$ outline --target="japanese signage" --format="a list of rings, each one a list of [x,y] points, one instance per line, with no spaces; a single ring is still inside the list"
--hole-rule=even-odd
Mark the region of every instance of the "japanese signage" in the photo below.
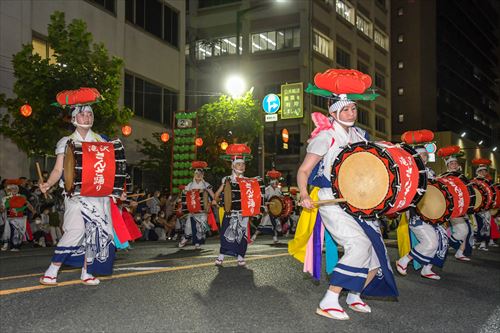
[[[254,216],[260,213],[261,201],[261,194],[260,185],[257,179],[239,177],[238,179],[239,186],[241,193],[241,200],[242,216]]]
[[[81,196],[91,196],[95,197],[106,196],[112,193],[114,185],[116,167],[115,162],[115,155],[114,148],[112,143],[98,142],[82,142],[82,166],[83,167],[82,174]]]
[[[281,119],[303,118],[303,82],[298,82],[300,83],[286,84],[281,86],[281,100],[282,104],[281,109]]]

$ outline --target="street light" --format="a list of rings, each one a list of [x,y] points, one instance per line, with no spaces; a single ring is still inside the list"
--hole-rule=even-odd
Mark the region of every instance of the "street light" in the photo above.
[[[496,152],[497,148],[497,146],[496,146],[491,150],[494,152]]]
[[[482,145],[483,144],[483,140],[480,140],[478,143],[478,145]]]
[[[465,137],[467,133],[465,132],[466,131],[462,132],[460,136],[461,138]]]
[[[237,98],[242,96],[244,93],[246,89],[246,84],[242,77],[237,75],[233,75],[229,77],[226,79],[225,89],[233,98]]]

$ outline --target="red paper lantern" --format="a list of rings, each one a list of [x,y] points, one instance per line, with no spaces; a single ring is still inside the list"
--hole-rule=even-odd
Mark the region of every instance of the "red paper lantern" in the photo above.
[[[130,135],[131,135],[132,131],[132,127],[131,126],[127,124],[128,125],[123,125],[121,129],[123,135],[126,137]]]
[[[437,153],[439,157],[446,157],[452,155],[459,154],[461,148],[458,146],[448,146],[446,147],[440,148]]]
[[[226,141],[222,141],[220,145],[220,148],[225,151],[227,149],[228,145],[228,143]]]
[[[23,104],[25,105],[21,106],[20,111],[21,115],[26,118],[30,116],[32,113],[32,107],[28,104]]]
[[[170,137],[168,133],[167,132],[163,132],[160,137],[161,141],[165,143],[169,141]]]
[[[197,147],[201,147],[203,144],[203,139],[200,137],[199,137],[195,139],[195,144]]]
[[[288,143],[289,139],[289,133],[287,129],[285,127],[281,132],[282,136],[282,140],[284,143]]]

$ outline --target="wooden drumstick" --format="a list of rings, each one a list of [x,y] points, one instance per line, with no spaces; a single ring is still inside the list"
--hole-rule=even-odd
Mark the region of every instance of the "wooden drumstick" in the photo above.
[[[39,184],[44,183],[44,181],[41,170],[39,163],[40,162],[36,162],[36,166],[37,172],[39,179]],[[44,194],[45,199],[48,199],[48,196],[46,191]]]
[[[154,197],[150,197],[150,198],[145,199],[137,202],[137,204],[138,204],[149,201],[150,200],[154,199]]]
[[[133,194],[127,195],[127,198],[137,197],[145,195],[145,193],[136,193],[138,194]]]
[[[344,198],[341,198],[337,199],[332,199],[324,200],[312,201],[311,203],[314,205],[321,205],[336,204],[344,202],[346,202],[348,201]],[[300,203],[297,205],[302,206]]]

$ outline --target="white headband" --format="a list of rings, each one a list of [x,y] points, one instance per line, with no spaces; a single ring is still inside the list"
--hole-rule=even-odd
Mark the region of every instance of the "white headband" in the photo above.
[[[457,158],[453,156],[449,156],[448,158],[444,158],[446,164],[447,166],[450,162],[454,161],[457,161]]]
[[[83,112],[89,112],[93,113],[93,111],[90,105],[82,105],[80,106],[75,106],[72,111],[72,117],[75,117],[78,113]]]
[[[416,150],[415,151],[418,153],[428,153],[426,149],[423,147],[418,147],[414,149]]]
[[[345,94],[340,94],[339,97],[340,99],[336,102],[332,104],[329,108],[329,112],[332,113],[342,110],[344,107],[350,104],[355,104],[355,102],[351,100],[347,99],[347,95]]]
[[[489,168],[483,165],[482,165],[480,166],[476,169],[476,174],[480,173],[478,172],[484,170],[486,170],[487,172],[488,169]]]

